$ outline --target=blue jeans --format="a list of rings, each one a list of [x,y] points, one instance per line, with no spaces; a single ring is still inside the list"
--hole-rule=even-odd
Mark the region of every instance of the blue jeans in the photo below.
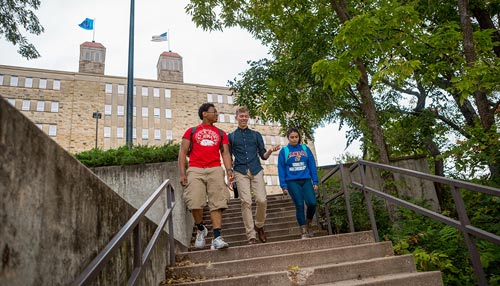
[[[316,206],[316,198],[311,179],[303,179],[301,180],[297,180],[287,181],[288,190],[291,197],[295,205],[296,209],[296,216],[299,226],[303,226],[307,224],[306,223],[304,212],[304,201],[308,209],[306,211],[307,219],[312,220],[315,214]]]

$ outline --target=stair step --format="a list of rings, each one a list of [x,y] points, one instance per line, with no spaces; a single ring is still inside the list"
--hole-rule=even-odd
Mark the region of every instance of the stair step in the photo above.
[[[394,256],[391,242],[375,242],[371,231],[331,235],[317,225],[313,225],[314,238],[301,239],[301,233],[296,220],[294,205],[288,196],[274,195],[268,197],[268,204],[266,222],[264,227],[267,237],[267,243],[248,244],[241,214],[241,203],[239,199],[232,199],[229,204],[229,208],[223,212],[222,227],[222,235],[231,247],[220,250],[208,250],[213,236],[208,209],[204,209],[204,222],[209,230],[205,249],[189,249],[189,251],[176,253],[176,266],[167,268],[166,276],[167,280],[162,284],[215,286],[298,285],[332,285],[341,286],[370,285],[405,286],[442,285],[441,272],[417,272],[412,255]],[[255,214],[255,203],[252,204],[252,213]],[[193,243],[196,234],[193,227]]]
[[[296,252],[301,251],[306,244],[308,249],[315,250],[365,244],[374,242],[373,234],[370,230],[365,232],[351,233],[310,238],[306,240],[290,240],[285,243],[275,242],[268,242],[263,244],[249,245],[238,247],[230,247],[222,251],[215,251],[205,250],[193,252],[181,252],[176,254],[176,261],[182,262],[189,261],[199,263],[205,261],[217,262],[227,260],[245,259],[262,256],[269,256]]]
[[[277,218],[286,217],[295,217],[295,209],[291,210],[290,210],[272,213],[267,213],[266,217],[266,221]],[[241,212],[237,214],[235,214],[232,216],[224,216],[223,214],[222,220],[223,222],[228,223],[237,222],[242,221],[242,217]],[[210,216],[205,216],[203,217],[204,221],[210,221]],[[252,213],[255,215],[255,212]]]
[[[216,278],[219,276],[228,276],[232,275],[234,269],[238,269],[238,275],[247,275],[258,272],[275,271],[280,271],[289,267],[297,265],[301,267],[311,267],[323,264],[348,262],[347,261],[370,259],[378,257],[382,257],[393,254],[391,243],[386,243],[372,244],[315,250],[305,250],[302,247],[302,252],[289,253],[271,256],[259,257],[219,262],[212,262],[195,264],[188,266],[176,267],[172,267],[168,270],[175,275],[186,275],[190,277],[199,277]]]
[[[430,271],[426,272],[398,273],[396,274],[382,275],[371,277],[365,277],[361,279],[348,280],[335,282],[334,283],[316,284],[313,286],[363,286],[398,286],[402,285],[409,286],[419,286],[438,285],[442,285],[442,281],[441,276],[439,271]]]
[[[175,285],[192,285],[215,286],[219,285],[232,286],[257,285],[311,285],[329,283],[338,281],[360,279],[386,274],[390,274],[408,272],[415,272],[415,267],[412,255],[405,255],[401,256],[393,256],[349,262],[328,264],[303,268],[298,265],[289,265],[292,267],[297,267],[298,270],[291,269],[286,268],[280,271],[269,271],[256,273],[245,275],[239,275],[239,268],[230,275],[213,278],[207,278],[210,276],[202,275],[197,277],[189,276],[189,273],[180,274],[189,279],[199,279],[197,281],[186,283],[180,283]],[[212,265],[205,265],[205,271],[211,274]],[[167,277],[173,273],[167,272]],[[279,261],[276,258],[273,263]],[[225,266],[231,268],[230,264]]]
[[[286,211],[295,211],[295,206],[293,205],[289,205],[287,206],[281,206],[278,208],[267,208],[266,214],[269,216],[270,214],[274,214],[279,213]],[[239,209],[226,209],[223,213],[222,212],[223,218],[230,217],[241,217],[241,208],[237,208]],[[204,219],[210,219],[210,214],[208,210],[209,209],[205,210],[204,211],[204,216],[203,214]],[[252,208],[252,213],[255,213],[255,207]]]

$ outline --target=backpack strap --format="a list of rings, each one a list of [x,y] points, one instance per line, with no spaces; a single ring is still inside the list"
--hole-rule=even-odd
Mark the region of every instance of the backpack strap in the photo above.
[[[195,132],[197,128],[197,125],[196,127],[192,127],[191,129],[190,138],[190,143],[187,153],[188,158],[192,150],[193,144],[193,135]]]

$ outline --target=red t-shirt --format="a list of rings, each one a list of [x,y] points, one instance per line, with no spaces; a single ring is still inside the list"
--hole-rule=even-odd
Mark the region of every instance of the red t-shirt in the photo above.
[[[196,130],[192,136],[193,143],[192,144],[192,148],[189,159],[189,167],[207,168],[221,166],[221,162],[219,149],[220,145],[220,135],[217,127],[210,125],[199,124],[196,128]],[[192,129],[190,128],[184,132],[183,139],[191,140],[191,135]],[[222,134],[223,135],[222,142],[224,144],[229,144],[228,135],[223,131]]]

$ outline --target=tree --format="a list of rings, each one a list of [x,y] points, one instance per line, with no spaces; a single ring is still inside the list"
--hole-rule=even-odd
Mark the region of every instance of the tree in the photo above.
[[[0,35],[4,36],[6,40],[14,45],[19,45],[18,53],[22,56],[28,59],[38,58],[40,55],[33,44],[29,42],[20,29],[23,28],[26,32],[37,35],[41,34],[44,30],[35,14],[32,10],[37,10],[40,5],[40,0],[0,0]]]
[[[482,121],[490,122],[498,108],[500,63],[495,55],[496,31],[489,28],[498,21],[491,21],[498,10],[477,0],[473,5],[484,24],[472,26],[477,57],[475,65],[468,65],[465,57],[458,2],[450,0],[424,1],[382,0],[358,1],[335,0],[295,1],[193,0],[187,8],[195,23],[205,29],[222,29],[226,27],[239,26],[247,30],[269,48],[271,58],[252,62],[250,69],[241,74],[241,79],[229,82],[238,94],[237,103],[248,105],[255,115],[280,121],[283,126],[294,125],[311,129],[326,122],[337,121],[350,127],[352,139],[360,135],[369,158],[386,163],[391,152],[396,155],[419,152],[435,157],[437,162],[446,156],[460,163],[467,157],[468,162],[488,163],[492,175],[498,160],[492,150],[498,150],[498,129],[486,134]],[[412,136],[403,140],[396,138],[402,125],[393,123],[400,120],[412,122]],[[487,112],[478,112],[478,105],[489,104]],[[480,103],[474,95],[479,90],[484,94]],[[452,137],[461,138],[456,142],[450,141]],[[461,144],[462,137],[467,144]],[[395,137],[387,139],[388,134]]]

